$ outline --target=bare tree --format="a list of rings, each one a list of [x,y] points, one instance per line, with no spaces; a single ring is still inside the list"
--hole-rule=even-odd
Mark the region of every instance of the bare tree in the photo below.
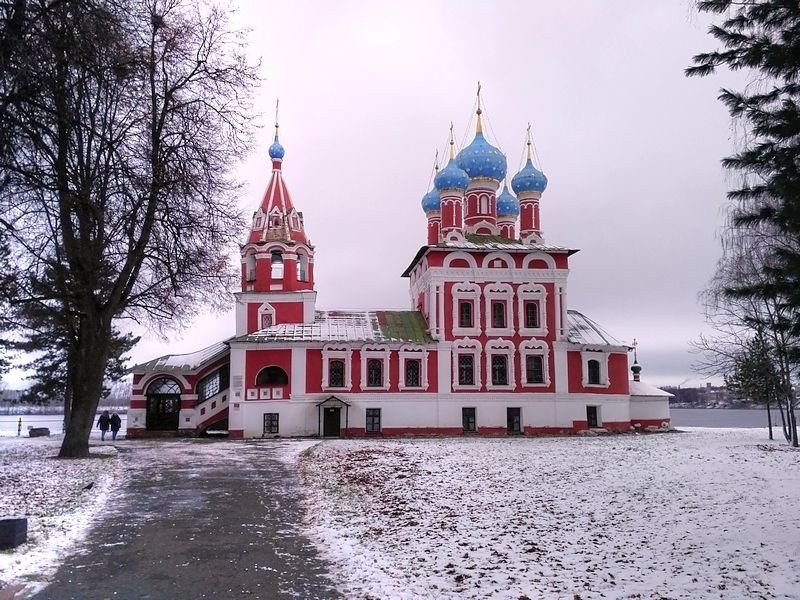
[[[230,176],[231,167],[246,148],[251,117],[250,95],[257,82],[257,67],[246,60],[243,33],[229,29],[228,14],[216,7],[183,0],[64,1],[54,5],[38,0],[40,19],[27,23],[25,42],[26,62],[35,63],[40,90],[13,102],[2,117],[20,132],[0,158],[0,171],[9,183],[0,193],[0,210],[8,223],[13,246],[26,276],[19,281],[16,316],[23,324],[33,305],[37,314],[47,314],[52,333],[63,342],[72,406],[60,457],[88,456],[88,441],[108,362],[114,355],[114,320],[125,317],[169,327],[186,321],[200,305],[224,306],[236,274],[228,259],[244,224],[234,202],[237,186]]]
[[[784,436],[796,447],[798,443],[796,416],[796,399],[793,391],[796,366],[793,359],[797,341],[792,324],[793,310],[778,291],[767,287],[765,273],[769,268],[773,247],[793,243],[766,223],[756,227],[729,227],[723,237],[723,255],[709,284],[701,294],[707,321],[714,333],[708,336],[702,335],[693,344],[698,354],[693,368],[705,374],[723,376],[727,380],[740,378],[743,370],[749,371],[748,378],[753,379],[752,364],[756,364],[763,368],[761,388],[751,382],[747,389],[774,390],[774,398],[770,396],[760,399],[766,406],[768,413],[773,399],[780,411]],[[753,356],[753,347],[765,352],[765,356]],[[756,295],[748,291],[755,288],[765,289]],[[748,293],[737,293],[744,288]]]

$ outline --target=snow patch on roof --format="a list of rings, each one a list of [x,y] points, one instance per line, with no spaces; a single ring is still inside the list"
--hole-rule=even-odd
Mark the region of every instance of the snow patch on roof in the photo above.
[[[636,396],[641,397],[673,397],[674,395],[661,389],[641,381],[630,380],[629,383],[629,392],[632,397]]]
[[[205,364],[216,358],[223,356],[230,349],[225,341],[214,344],[198,351],[192,353],[171,355],[166,355],[135,366],[130,370],[137,371],[195,371]]]
[[[355,311],[329,310],[315,312],[315,321],[311,323],[294,323],[278,324],[239,338],[236,341],[265,342],[291,342],[302,341],[325,342],[352,342],[356,341],[432,343],[423,316],[417,311]]]
[[[594,321],[583,314],[575,310],[567,310],[568,340],[572,343],[584,345],[600,345],[625,346],[626,344],[610,334]]]

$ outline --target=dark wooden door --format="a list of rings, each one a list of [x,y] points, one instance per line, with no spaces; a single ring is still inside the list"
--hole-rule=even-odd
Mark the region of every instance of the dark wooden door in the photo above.
[[[323,426],[323,436],[328,437],[336,437],[340,436],[341,408],[337,407],[324,407]]]
[[[177,430],[179,422],[180,400],[180,396],[176,394],[153,394],[148,396],[147,404],[146,427],[149,430]]]
[[[589,428],[595,428],[599,427],[598,418],[598,412],[596,406],[587,406],[587,420]]]
[[[514,434],[521,433],[521,409],[517,407],[513,408],[507,408],[507,432],[510,434]]]

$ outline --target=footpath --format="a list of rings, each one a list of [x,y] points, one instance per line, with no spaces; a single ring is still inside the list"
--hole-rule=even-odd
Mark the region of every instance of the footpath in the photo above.
[[[312,543],[301,534],[300,482],[293,468],[275,456],[284,442],[242,442],[185,440],[122,442],[117,445],[126,473],[108,503],[106,514],[100,515],[80,548],[59,568],[50,585],[34,597],[38,600],[58,600],[246,598],[270,600],[283,598],[328,599],[340,597],[327,580],[327,566],[319,557]]]

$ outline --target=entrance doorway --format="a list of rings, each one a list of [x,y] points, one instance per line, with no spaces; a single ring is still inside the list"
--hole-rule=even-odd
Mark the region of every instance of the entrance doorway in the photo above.
[[[515,408],[507,408],[507,434],[520,434],[522,430],[521,429],[521,409],[517,407]]]
[[[341,421],[341,407],[324,407],[323,424],[323,437],[340,437]]]
[[[179,424],[180,398],[181,387],[174,380],[166,378],[160,378],[151,383],[147,389],[146,429],[151,430],[177,430]]]
[[[598,412],[598,406],[586,406],[588,428],[596,428],[600,427]]]

